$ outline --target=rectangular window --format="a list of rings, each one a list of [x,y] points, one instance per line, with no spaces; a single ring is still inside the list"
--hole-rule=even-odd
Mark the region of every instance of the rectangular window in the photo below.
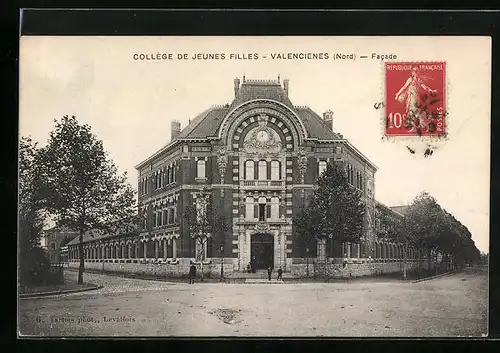
[[[253,198],[247,198],[245,204],[245,211],[246,209],[245,216],[246,220],[253,220],[254,218],[254,207]]]
[[[167,256],[165,257],[169,258],[172,258],[173,256],[173,246],[172,241],[171,241],[167,243]]]
[[[271,174],[270,179],[273,180],[279,180],[280,178],[280,165],[279,161],[272,161],[271,164]]]
[[[321,176],[324,171],[326,171],[327,167],[327,165],[326,161],[319,161],[318,166],[318,176]]]
[[[248,180],[254,180],[254,161],[249,160],[245,162],[245,179]]]
[[[268,204],[266,206],[266,218],[269,219],[271,218],[271,206],[272,205]]]
[[[57,243],[53,242],[51,244],[51,250],[56,250],[56,244]]]
[[[279,219],[279,200],[277,197],[273,197],[272,199],[271,197],[271,219],[275,220]]]
[[[205,174],[205,160],[198,160],[197,165],[197,178],[203,179],[206,177]]]
[[[258,179],[261,180],[266,180],[267,178],[267,162],[265,161],[259,161],[258,166]]]
[[[259,204],[259,221],[265,221],[265,219],[266,205],[264,204]]]
[[[175,209],[171,208],[168,210],[170,211],[170,215],[169,222],[170,224],[174,224],[174,210]]]

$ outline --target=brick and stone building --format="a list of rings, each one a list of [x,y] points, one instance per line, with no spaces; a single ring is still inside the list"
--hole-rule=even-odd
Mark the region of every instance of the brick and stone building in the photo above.
[[[67,262],[67,256],[66,245],[75,238],[79,233],[66,227],[58,227],[56,226],[49,229],[44,230],[41,239],[41,247],[47,250],[50,261],[52,263]]]
[[[346,259],[350,263],[365,264],[394,262],[394,269],[401,259],[400,245],[389,239],[377,239],[376,217],[382,211],[398,218],[400,214],[374,200],[376,166],[334,128],[334,112],[328,111],[320,115],[308,107],[294,105],[289,98],[289,80],[248,80],[234,79],[234,96],[231,103],[211,107],[190,120],[189,125],[182,129],[178,121],[172,120],[170,141],[162,148],[138,164],[138,201],[141,223],[138,232],[125,236],[115,235],[103,241],[114,245],[109,250],[93,252],[91,243],[97,244],[99,239],[89,238],[87,247],[92,261],[176,265],[184,271],[191,261],[202,258],[207,264],[218,265],[223,257],[226,272],[243,272],[251,261],[257,269],[263,269],[270,265],[288,272],[301,272],[307,258],[316,256],[316,248],[306,250],[295,241],[292,218],[304,205],[308,197],[313,191],[316,180],[328,164],[339,163],[344,167],[350,184],[361,191],[366,204],[365,231],[359,244],[318,245],[327,247],[327,259],[316,259],[327,264],[338,263],[337,259]],[[196,201],[197,196],[203,188],[211,189],[214,204],[230,223],[229,230],[224,234],[209,240],[204,249],[198,249],[183,221],[183,209]],[[175,273],[174,269],[164,270],[157,266],[154,272]],[[359,273],[370,273],[372,265]],[[70,250],[70,256],[78,253]]]

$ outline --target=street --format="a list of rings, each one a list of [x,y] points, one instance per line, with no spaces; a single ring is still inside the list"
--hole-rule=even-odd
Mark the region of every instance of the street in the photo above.
[[[487,333],[488,291],[488,273],[484,270],[469,269],[464,272],[418,283],[395,281],[383,281],[363,280],[341,283],[300,283],[275,285],[259,284],[198,283],[190,285],[186,283],[171,283],[85,273],[85,281],[101,285],[105,288],[92,291],[29,299],[20,299],[19,304],[19,335],[38,336],[195,336],[325,336],[371,337],[382,336],[409,337],[437,337],[480,336]],[[76,280],[76,272],[68,271],[65,275],[67,280]]]

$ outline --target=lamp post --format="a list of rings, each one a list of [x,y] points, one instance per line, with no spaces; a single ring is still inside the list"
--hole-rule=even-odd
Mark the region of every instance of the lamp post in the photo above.
[[[220,246],[221,260],[221,268],[220,281],[223,281],[224,271],[224,245],[222,245]]]
[[[309,257],[309,249],[307,246],[306,251],[306,269],[307,277],[309,277],[309,265],[308,261]]]

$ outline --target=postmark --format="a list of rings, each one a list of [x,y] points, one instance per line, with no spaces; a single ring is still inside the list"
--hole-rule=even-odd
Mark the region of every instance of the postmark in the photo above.
[[[407,137],[445,137],[447,133],[446,71],[446,61],[438,62],[386,62],[384,67],[385,77],[385,100],[384,131],[385,137],[394,137],[398,136]]]

